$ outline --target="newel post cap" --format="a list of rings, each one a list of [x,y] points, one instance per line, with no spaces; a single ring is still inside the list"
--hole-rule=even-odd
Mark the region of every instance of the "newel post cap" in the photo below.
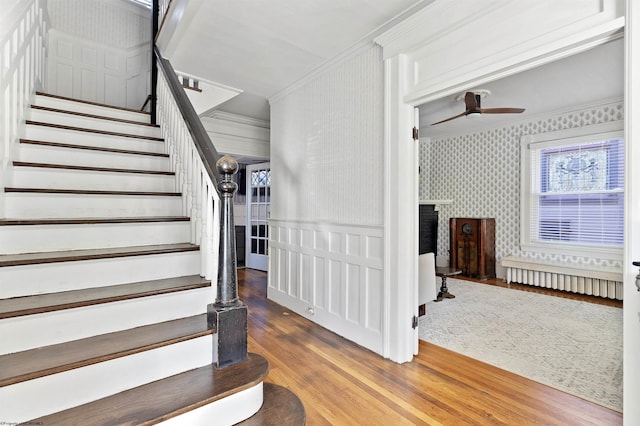
[[[216,161],[216,166],[218,170],[221,174],[230,176],[234,174],[238,171],[238,164],[236,160],[232,157],[228,155],[225,155]]]

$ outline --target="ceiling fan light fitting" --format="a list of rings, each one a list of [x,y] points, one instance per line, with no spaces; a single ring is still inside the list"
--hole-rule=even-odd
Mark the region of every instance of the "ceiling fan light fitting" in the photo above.
[[[465,92],[461,93],[455,97],[455,100],[459,102],[465,100],[465,97],[467,92],[471,92],[475,95],[479,95],[481,99],[483,99],[491,94],[491,91],[486,89],[472,89],[474,90],[469,90]]]
[[[465,111],[461,113],[437,122],[432,124],[433,125],[444,123],[464,116],[468,118],[476,118],[484,114],[504,114],[521,113],[526,110],[523,108],[481,108],[481,99],[489,95],[491,93],[487,90],[475,90],[473,91],[469,91],[464,94]],[[462,95],[461,95],[456,99],[460,99]]]

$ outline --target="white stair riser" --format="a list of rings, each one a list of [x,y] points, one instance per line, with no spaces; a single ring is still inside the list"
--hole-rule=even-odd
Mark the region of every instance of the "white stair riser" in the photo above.
[[[34,105],[58,109],[73,111],[90,114],[110,117],[149,123],[150,121],[150,115],[145,113],[106,107],[84,103],[55,98],[48,96],[37,95],[34,102]]]
[[[77,170],[28,167],[14,167],[13,180],[11,186],[24,188],[73,189],[104,190],[176,192],[175,176],[169,175],[94,171],[88,170]]]
[[[121,168],[142,170],[159,171],[169,171],[169,161],[167,157],[152,156],[98,151],[69,148],[64,148],[27,144],[21,144],[18,161],[29,162],[99,167]]]
[[[142,326],[206,313],[207,303],[214,303],[210,298],[212,291],[210,287],[192,290],[165,294],[66,310],[6,319],[0,321],[0,330],[7,338],[0,342],[0,353],[5,354],[41,347]]]
[[[190,222],[154,222],[148,223],[91,224],[75,225],[28,225],[6,226],[0,227],[0,253],[5,254],[12,254],[62,250],[76,250],[162,244],[168,244],[189,242],[191,229]]]
[[[166,216],[180,216],[182,212],[182,201],[180,196],[145,196],[123,195],[49,194],[34,193],[5,193],[5,209],[7,218],[21,218],[25,219],[46,218],[75,218],[84,217],[88,218],[115,217]]]
[[[6,387],[0,389],[0,398],[3,402],[3,419],[15,424],[76,406],[189,370],[204,366],[211,362],[211,336],[203,337],[120,358]]]
[[[0,298],[6,298],[98,287],[125,283],[201,274],[201,260],[199,251],[177,253],[123,257],[116,258],[29,265],[0,267]]]
[[[148,152],[159,153],[163,153],[165,148],[163,141],[151,140],[110,135],[64,129],[46,127],[37,125],[26,125],[25,139],[79,145]]]
[[[146,136],[160,137],[160,129],[156,127],[109,120],[84,117],[77,115],[47,111],[46,110],[30,109],[28,112],[28,120],[55,124],[74,127],[89,128],[91,129]]]
[[[211,425],[211,419],[215,419],[216,426],[231,426],[249,418],[259,411],[264,401],[263,382],[252,387],[231,395],[225,398],[211,403],[187,412],[183,414],[159,423],[165,426],[207,426]]]

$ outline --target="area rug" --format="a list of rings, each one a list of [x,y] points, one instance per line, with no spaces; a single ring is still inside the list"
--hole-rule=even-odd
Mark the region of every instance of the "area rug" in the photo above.
[[[427,302],[426,315],[419,319],[419,335],[420,339],[506,370],[609,408],[622,412],[623,353],[623,309],[454,279],[448,279],[448,290],[457,297],[439,302]]]

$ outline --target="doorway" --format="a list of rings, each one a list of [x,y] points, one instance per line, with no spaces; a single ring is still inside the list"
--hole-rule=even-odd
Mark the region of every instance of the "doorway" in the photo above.
[[[271,176],[270,163],[263,163],[246,166],[246,193],[247,215],[246,250],[246,268],[268,271],[268,262],[269,248],[268,244],[269,236],[270,198],[270,192]]]

